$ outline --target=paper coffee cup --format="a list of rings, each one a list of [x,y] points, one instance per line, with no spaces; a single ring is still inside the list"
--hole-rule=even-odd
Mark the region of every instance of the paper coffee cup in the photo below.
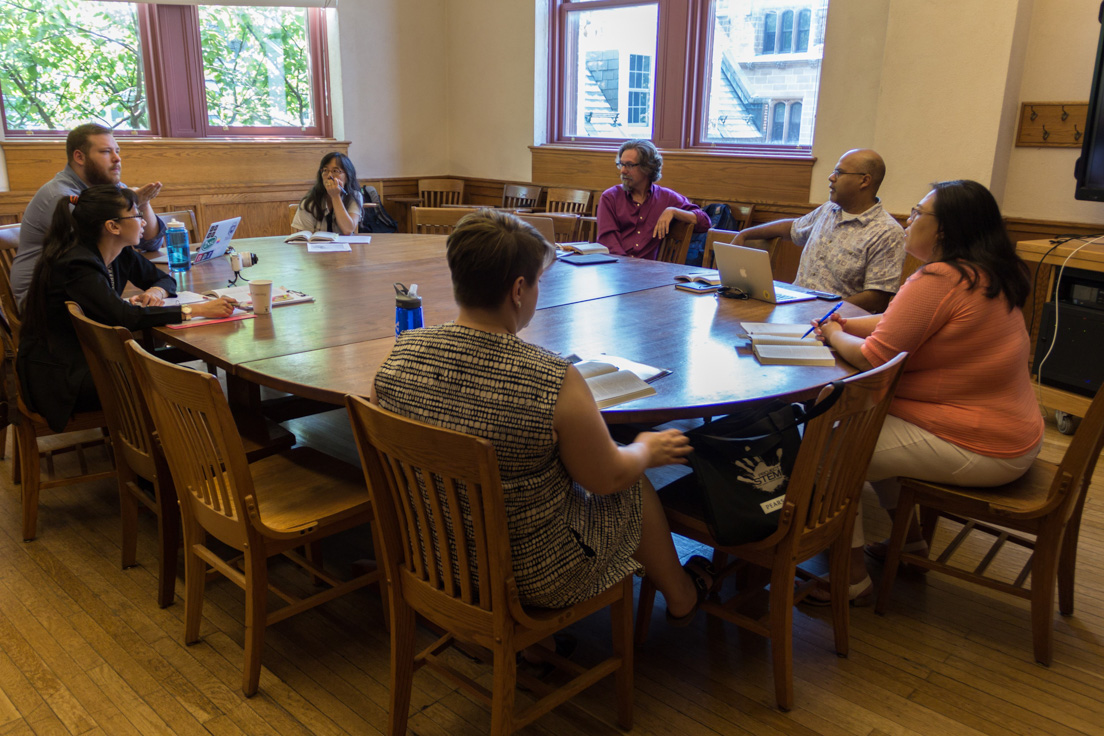
[[[253,303],[254,314],[259,315],[270,314],[272,307],[272,280],[255,279],[251,281],[249,285],[250,293]]]

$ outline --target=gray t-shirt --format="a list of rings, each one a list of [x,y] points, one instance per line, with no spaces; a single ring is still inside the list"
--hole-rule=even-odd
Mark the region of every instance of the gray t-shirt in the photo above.
[[[897,293],[905,255],[903,229],[878,201],[873,207],[858,215],[847,214],[838,204],[828,202],[795,221],[791,227],[790,240],[803,248],[794,284],[803,287],[848,296],[868,290]]]
[[[17,303],[22,307],[33,276],[34,269],[39,257],[59,199],[79,194],[89,187],[69,165],[39,189],[25,211],[21,222],[19,246],[11,268],[11,286]],[[156,250],[160,247],[164,233],[164,223],[159,219],[158,234],[152,239],[139,241],[139,250]]]

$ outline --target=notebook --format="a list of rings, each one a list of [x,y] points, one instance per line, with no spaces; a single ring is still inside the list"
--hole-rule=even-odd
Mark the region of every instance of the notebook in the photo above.
[[[714,251],[716,264],[720,274],[721,282],[724,286],[738,288],[752,298],[774,304],[813,300],[818,297],[798,287],[773,280],[769,254],[763,250],[727,244],[716,243]]]
[[[231,240],[241,221],[240,216],[226,220],[212,223],[198,248],[192,254],[192,263],[196,264],[222,256],[227,252]],[[156,257],[149,260],[154,264],[168,264],[168,257],[165,252]]]

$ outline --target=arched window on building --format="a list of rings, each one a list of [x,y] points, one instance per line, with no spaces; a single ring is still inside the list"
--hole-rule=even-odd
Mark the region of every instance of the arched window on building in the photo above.
[[[771,54],[775,52],[777,32],[777,12],[769,12],[764,15],[764,25],[762,51],[763,54]]]
[[[782,13],[779,37],[779,53],[788,53],[792,52],[794,14],[792,10],[787,10]]]
[[[786,144],[796,144],[800,137],[802,106],[802,102],[793,102],[789,108],[789,115],[785,138]]]
[[[782,102],[774,103],[773,109],[770,139],[772,143],[776,142],[781,143],[783,139],[786,116],[786,104]]]
[[[799,11],[797,35],[795,47],[795,52],[808,52],[811,25],[811,10],[807,9]]]

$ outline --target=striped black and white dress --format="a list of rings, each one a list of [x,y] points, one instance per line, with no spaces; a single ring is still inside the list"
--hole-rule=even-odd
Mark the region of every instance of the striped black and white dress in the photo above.
[[[501,474],[514,569],[524,604],[554,608],[569,605],[603,591],[640,567],[631,557],[640,539],[642,510],[639,484],[614,495],[589,494],[570,479],[553,438],[553,413],[569,362],[543,349],[529,344],[512,335],[492,333],[452,324],[404,332],[374,379],[378,402],[383,408],[418,421],[486,438],[495,446]]]

